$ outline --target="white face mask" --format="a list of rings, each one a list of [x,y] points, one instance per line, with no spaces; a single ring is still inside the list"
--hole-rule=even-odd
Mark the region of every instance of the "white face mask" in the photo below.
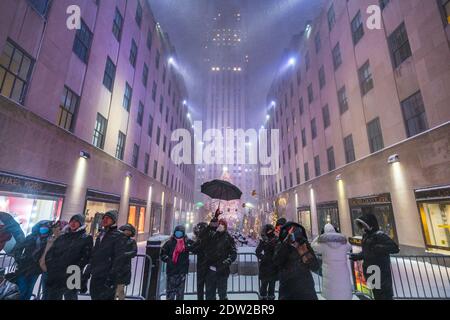
[[[218,226],[217,231],[220,232],[224,232],[225,230],[224,224],[223,226],[222,224]]]

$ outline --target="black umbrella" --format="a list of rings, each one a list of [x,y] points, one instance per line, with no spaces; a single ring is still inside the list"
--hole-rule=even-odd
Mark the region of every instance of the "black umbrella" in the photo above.
[[[201,187],[201,192],[206,195],[207,195],[213,199],[226,200],[224,201],[238,200],[241,198],[242,194],[241,190],[236,186],[226,181],[220,180],[215,180],[208,182],[204,183]]]
[[[21,242],[25,240],[25,236],[18,222],[16,222],[14,218],[9,214],[4,212],[0,212],[0,251],[4,249],[7,254],[13,250],[16,244]]]

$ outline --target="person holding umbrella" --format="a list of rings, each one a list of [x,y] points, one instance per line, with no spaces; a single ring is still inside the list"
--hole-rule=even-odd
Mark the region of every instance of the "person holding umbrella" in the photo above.
[[[207,269],[206,280],[206,300],[216,300],[216,291],[220,300],[227,300],[227,284],[230,273],[230,267],[237,257],[237,251],[235,241],[232,236],[228,233],[228,225],[225,219],[219,219],[220,213],[220,203],[208,227],[208,235],[206,239],[206,245],[204,248],[204,254],[206,258],[206,265]],[[241,198],[242,194],[241,190],[236,186],[227,181],[219,180],[214,180],[204,183],[201,187],[201,192],[207,195],[213,199],[228,201],[237,200]]]
[[[227,221],[224,219],[217,219],[220,214],[219,208],[209,226],[210,232],[205,251],[207,271],[206,278],[206,300],[216,300],[216,291],[218,294],[220,300],[228,300],[227,295],[227,285],[230,272],[230,267],[237,257],[237,251],[235,242],[233,238],[227,231]]]

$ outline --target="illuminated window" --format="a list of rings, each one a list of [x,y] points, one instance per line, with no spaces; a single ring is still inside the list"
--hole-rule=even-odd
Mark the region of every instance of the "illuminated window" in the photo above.
[[[9,41],[7,41],[2,54],[0,57],[0,94],[19,103],[23,103],[27,87],[33,64],[32,59],[23,51]]]

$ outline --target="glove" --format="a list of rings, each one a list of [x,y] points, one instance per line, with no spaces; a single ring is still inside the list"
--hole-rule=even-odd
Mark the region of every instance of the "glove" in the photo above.
[[[231,265],[232,264],[232,260],[229,258],[227,258],[227,259],[223,261],[223,264],[227,266]]]

